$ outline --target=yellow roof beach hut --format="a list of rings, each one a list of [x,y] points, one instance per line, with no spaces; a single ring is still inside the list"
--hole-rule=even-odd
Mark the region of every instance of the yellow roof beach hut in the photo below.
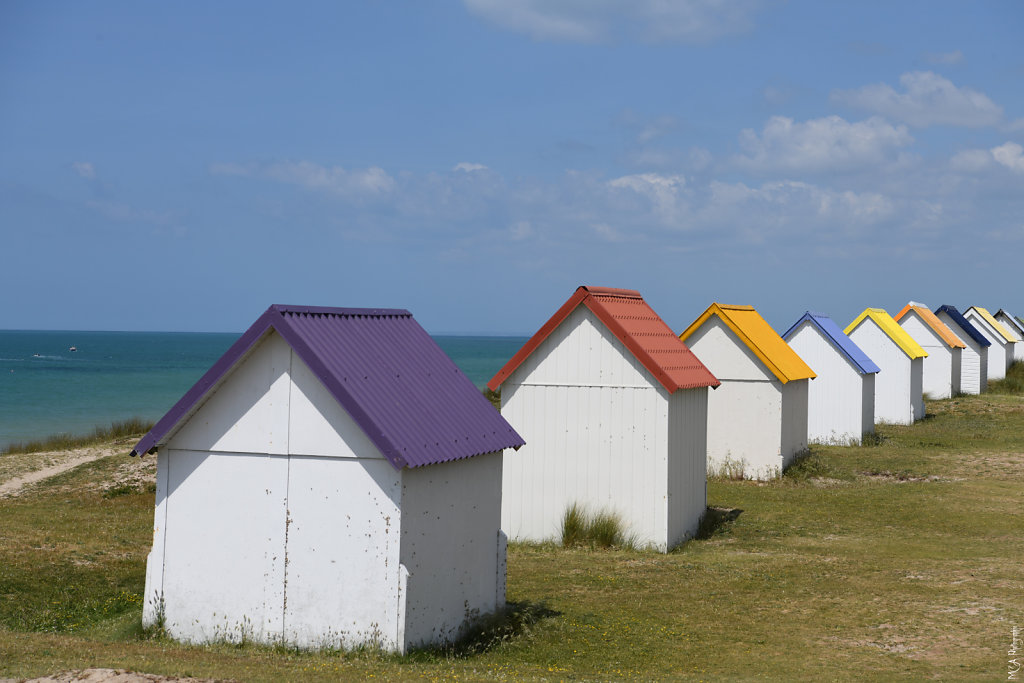
[[[924,417],[925,409],[923,394],[923,361],[929,354],[882,308],[866,308],[854,321],[850,323],[844,331],[875,363],[881,369],[876,378],[875,397],[875,421],[896,424],[910,424]]]
[[[708,397],[708,468],[711,473],[742,474],[746,478],[767,479],[777,477],[807,445],[808,423],[808,381],[816,375],[751,306],[729,305],[714,303],[679,336],[719,380],[722,385]]]

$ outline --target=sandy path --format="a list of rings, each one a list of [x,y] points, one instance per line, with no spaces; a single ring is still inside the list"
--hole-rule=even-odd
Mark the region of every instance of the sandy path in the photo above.
[[[0,462],[4,466],[0,470],[0,498],[16,496],[29,485],[60,474],[80,465],[103,457],[126,452],[123,446],[112,444],[106,444],[70,450],[28,454],[11,454],[0,457]]]

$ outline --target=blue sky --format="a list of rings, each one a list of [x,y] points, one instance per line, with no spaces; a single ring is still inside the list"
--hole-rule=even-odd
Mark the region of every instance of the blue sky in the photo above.
[[[1024,310],[1021,263],[1024,247],[1024,4],[1017,2],[855,2],[740,0],[498,0],[292,3],[8,2],[0,3],[0,253],[5,329],[242,331],[271,303],[408,308],[431,333],[531,334],[581,283],[638,289],[675,330],[682,330],[712,302],[752,304],[780,331],[809,309],[830,313],[842,326],[868,305],[896,311],[907,301]]]

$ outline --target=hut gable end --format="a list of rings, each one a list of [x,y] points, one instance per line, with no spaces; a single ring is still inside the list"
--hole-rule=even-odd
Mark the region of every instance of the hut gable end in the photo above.
[[[647,388],[660,385],[650,372],[646,370],[621,341],[612,334],[590,309],[581,306],[576,308],[554,331],[541,342],[530,356],[508,376],[506,382],[510,385],[524,384],[537,385],[589,386]]]
[[[717,377],[721,380],[771,381],[776,380],[775,376],[750,348],[719,318],[713,317],[688,337],[686,341],[709,367],[714,369]]]

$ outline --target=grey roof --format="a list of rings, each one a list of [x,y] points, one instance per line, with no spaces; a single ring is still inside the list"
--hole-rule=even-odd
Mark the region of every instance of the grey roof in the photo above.
[[[269,308],[155,426],[137,445],[131,455],[149,452],[184,420],[270,330],[277,331],[396,469],[440,463],[522,446],[525,442],[407,311],[396,309],[353,309],[273,305]]]
[[[1004,309],[1000,308],[994,316],[998,321],[1002,315],[1003,319],[999,321],[1002,322],[1007,323],[1011,331],[1017,334],[1017,336],[1024,337],[1024,325],[1022,325],[1019,319],[1008,312]]]
[[[788,342],[790,336],[803,322],[807,321],[814,325],[830,340],[838,351],[843,355],[858,369],[861,374],[879,373],[880,369],[853,340],[848,337],[827,314],[808,311],[781,336]]]

